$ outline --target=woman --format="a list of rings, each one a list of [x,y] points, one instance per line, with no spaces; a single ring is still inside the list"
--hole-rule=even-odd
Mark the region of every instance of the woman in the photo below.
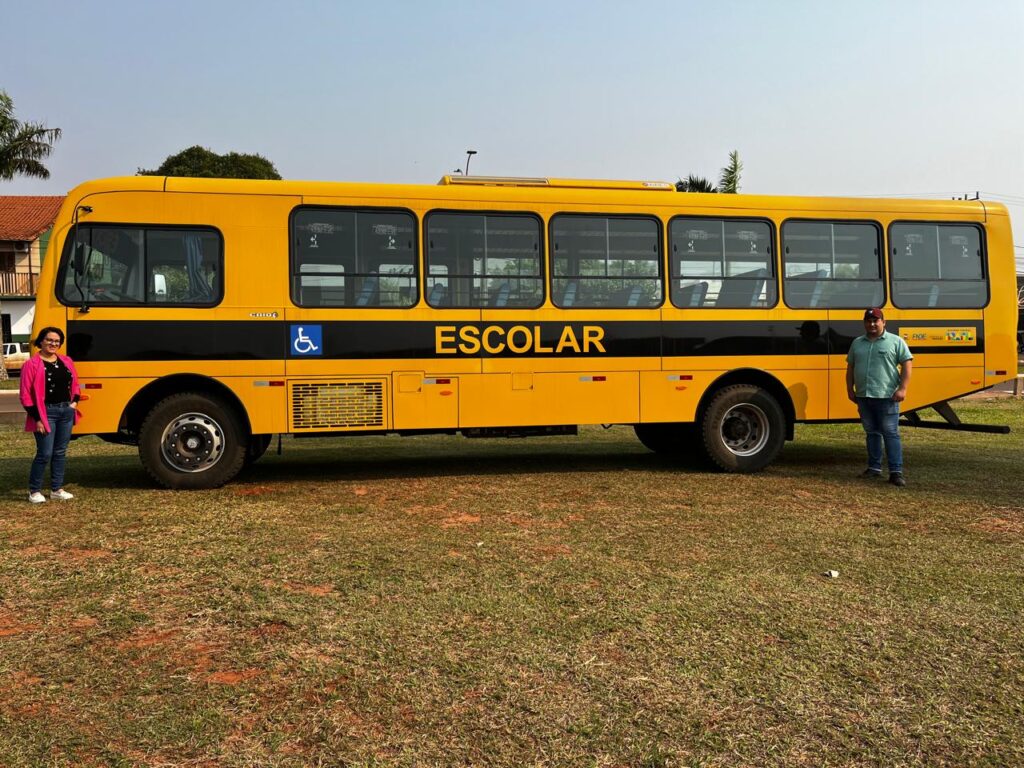
[[[28,415],[25,430],[34,433],[37,448],[29,477],[29,502],[43,503],[47,499],[41,492],[44,474],[48,463],[51,469],[51,499],[66,501],[74,496],[63,489],[66,453],[73,426],[80,417],[77,407],[80,396],[78,377],[71,359],[57,352],[64,343],[64,331],[55,327],[46,327],[40,331],[33,343],[40,351],[24,363],[21,374],[20,391],[21,402]]]

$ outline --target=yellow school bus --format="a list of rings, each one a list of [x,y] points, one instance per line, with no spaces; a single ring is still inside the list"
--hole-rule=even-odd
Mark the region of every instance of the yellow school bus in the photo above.
[[[946,402],[1016,376],[1014,261],[1009,221],[1004,207],[980,201],[914,201],[678,193],[670,183],[454,176],[430,186],[141,177],[114,178],[84,183],[69,194],[53,230],[38,292],[34,325],[63,327],[87,397],[77,433],[138,445],[142,464],[158,483],[173,488],[219,487],[265,451],[273,434],[308,436],[443,432],[473,436],[571,434],[582,424],[632,424],[641,443],[659,453],[697,453],[724,471],[759,471],[777,456],[798,422],[848,421],[857,417],[845,389],[845,356],[867,307],[884,306],[889,330],[905,337],[915,356],[913,381],[903,410],[910,424],[963,428]],[[950,423],[926,422],[916,412],[933,405]]]

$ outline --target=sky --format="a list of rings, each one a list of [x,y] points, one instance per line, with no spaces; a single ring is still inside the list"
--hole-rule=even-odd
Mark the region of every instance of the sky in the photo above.
[[[0,28],[8,32],[0,53],[0,87],[13,97],[17,118],[61,128],[64,134],[47,162],[51,179],[0,182],[0,194],[63,194],[84,180],[156,168],[167,156],[197,143],[215,151],[258,153],[270,159],[285,179],[430,183],[466,164],[466,149],[477,150],[469,168],[472,174],[674,181],[691,173],[715,179],[733,149],[743,161],[741,193],[944,198],[967,195],[1005,203],[1013,216],[1018,270],[1024,272],[1024,0],[864,0],[839,4],[812,0],[744,1],[463,0],[346,2],[201,0],[81,2],[0,0]],[[24,37],[24,45],[13,44],[11,29]]]

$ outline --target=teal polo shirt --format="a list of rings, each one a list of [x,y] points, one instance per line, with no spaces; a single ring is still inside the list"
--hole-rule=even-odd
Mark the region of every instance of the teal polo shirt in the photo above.
[[[855,393],[857,397],[890,399],[899,385],[900,379],[899,366],[913,357],[905,341],[900,337],[886,331],[873,342],[864,334],[854,340],[847,356],[847,363],[853,365]]]

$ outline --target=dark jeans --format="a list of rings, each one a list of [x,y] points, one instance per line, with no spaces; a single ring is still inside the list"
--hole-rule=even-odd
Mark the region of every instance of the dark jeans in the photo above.
[[[40,492],[47,464],[51,466],[51,490],[58,490],[63,487],[66,459],[66,452],[74,422],[75,410],[67,403],[45,405],[50,431],[45,434],[34,432],[37,448],[35,457],[31,466],[29,478],[29,492]]]
[[[856,398],[862,425],[865,430],[868,456],[868,469],[881,471],[883,443],[888,463],[889,473],[901,473],[903,468],[902,447],[898,429],[899,413],[899,403],[891,399],[869,398]]]

